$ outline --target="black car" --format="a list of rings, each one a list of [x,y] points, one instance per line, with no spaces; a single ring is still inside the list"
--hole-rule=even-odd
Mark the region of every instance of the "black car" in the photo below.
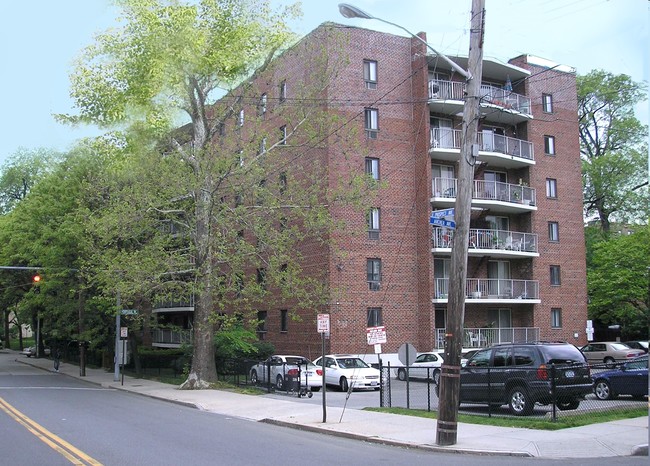
[[[547,405],[553,403],[561,410],[577,409],[582,399],[592,391],[592,381],[588,364],[579,349],[572,344],[539,342],[540,343],[502,344],[484,349],[473,355],[461,369],[460,380],[460,403],[485,403],[496,406],[507,404],[511,413],[519,416],[532,414],[535,403]]]

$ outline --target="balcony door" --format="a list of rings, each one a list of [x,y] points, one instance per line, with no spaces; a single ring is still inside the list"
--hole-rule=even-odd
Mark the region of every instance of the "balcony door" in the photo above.
[[[494,329],[494,335],[491,337],[499,340],[489,342],[492,344],[495,343],[500,343],[513,342],[514,336],[512,330],[512,321],[511,310],[506,308],[499,309],[488,309],[488,325]]]
[[[436,296],[442,298],[448,294],[448,288],[451,265],[451,259],[441,258],[435,258],[434,261],[434,276],[436,287]]]
[[[482,150],[492,152],[506,153],[505,134],[505,129],[498,127],[482,127]]]
[[[433,143],[434,148],[458,148],[455,144],[453,130],[453,122],[449,119],[433,118],[431,122],[434,134]]]
[[[505,172],[485,171],[484,174],[486,197],[494,199],[507,200],[508,196],[507,188],[505,185],[507,182],[507,175]]]
[[[434,197],[455,197],[455,166],[434,164],[432,167],[432,175],[434,191]]]
[[[507,261],[488,261],[488,278],[489,280],[488,285],[489,295],[504,298],[511,298],[511,286],[510,263]]]

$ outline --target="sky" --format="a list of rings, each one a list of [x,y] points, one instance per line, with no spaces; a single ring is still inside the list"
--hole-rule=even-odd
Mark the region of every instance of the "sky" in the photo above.
[[[116,20],[119,13],[110,0],[0,0],[0,56],[3,63],[0,79],[2,102],[0,109],[0,166],[21,147],[26,149],[47,148],[65,152],[80,138],[99,135],[98,129],[86,127],[75,128],[57,123],[52,115],[58,113],[74,113],[73,103],[69,96],[69,73],[82,48],[93,43],[95,34],[120,24]],[[650,6],[649,0],[486,0],[484,57],[504,61],[526,53],[576,68],[577,74],[586,74],[596,68],[616,74],[626,74],[636,81],[650,81],[650,41],[649,34]],[[379,18],[398,24],[412,33],[426,32],[429,44],[442,54],[468,56],[471,0],[352,0],[352,4]],[[303,0],[303,18],[291,24],[295,32],[303,36],[324,22],[331,21],[406,36],[404,31],[376,20],[346,19],[338,13],[338,0]],[[645,124],[649,123],[650,104],[644,101],[635,108],[636,116]],[[271,0],[273,5],[285,5],[295,2],[286,0]]]

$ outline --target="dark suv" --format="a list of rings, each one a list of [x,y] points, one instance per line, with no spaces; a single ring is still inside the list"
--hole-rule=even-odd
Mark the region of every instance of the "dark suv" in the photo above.
[[[577,347],[568,343],[558,343],[538,342],[539,343],[504,344],[496,345],[480,351],[473,355],[461,369],[460,384],[460,402],[486,403],[496,406],[507,404],[511,413],[519,416],[531,414],[536,403],[547,405],[553,403],[561,410],[576,410],[581,400],[592,391],[592,381],[589,368],[583,355]]]

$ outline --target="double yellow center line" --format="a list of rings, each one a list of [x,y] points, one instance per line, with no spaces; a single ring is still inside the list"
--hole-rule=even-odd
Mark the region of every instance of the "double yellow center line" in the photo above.
[[[73,464],[83,466],[91,465],[96,466],[102,466],[102,464],[51,432],[16,409],[0,397],[0,409],[7,413],[11,417],[42,441],[67,459]]]

